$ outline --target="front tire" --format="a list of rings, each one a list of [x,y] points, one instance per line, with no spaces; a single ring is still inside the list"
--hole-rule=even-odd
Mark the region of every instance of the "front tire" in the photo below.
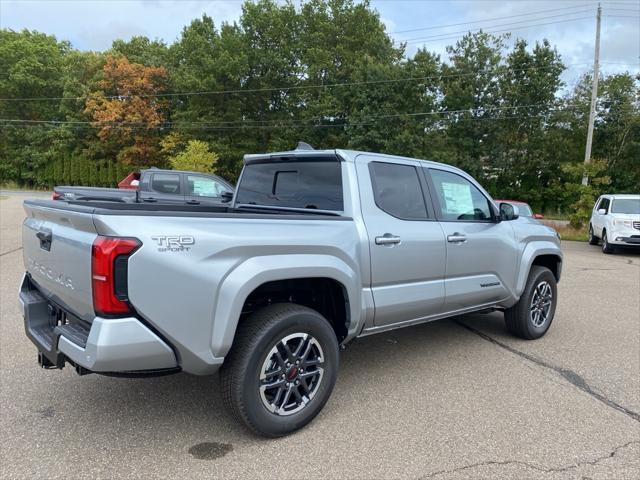
[[[605,230],[603,230],[602,237],[602,252],[606,254],[610,254],[614,253],[615,249],[608,241],[608,239],[607,234]]]
[[[256,312],[239,324],[234,342],[221,370],[221,384],[224,401],[236,417],[255,433],[268,437],[284,436],[305,426],[319,413],[331,395],[337,376],[339,357],[339,349],[336,335],[328,321],[315,310],[295,304],[274,304]]]
[[[589,228],[589,236],[588,241],[590,245],[597,245],[599,240],[598,237],[595,236],[592,225],[590,223]]]
[[[505,311],[505,323],[508,331],[519,338],[530,340],[540,338],[546,334],[554,318],[557,301],[557,285],[555,277],[549,269],[535,264],[531,269],[525,288],[518,303]]]

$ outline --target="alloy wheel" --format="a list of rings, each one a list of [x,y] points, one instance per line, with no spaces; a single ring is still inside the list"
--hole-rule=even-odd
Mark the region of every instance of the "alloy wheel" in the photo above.
[[[310,335],[305,333],[294,333],[285,337],[276,343],[267,355],[262,367],[259,380],[259,390],[262,403],[271,413],[282,416],[291,415],[300,411],[308,404],[318,391],[321,384],[324,372],[324,353],[318,341]]]
[[[548,321],[553,301],[553,291],[551,285],[546,281],[541,281],[536,287],[533,294],[530,307],[530,317],[533,324],[536,328],[540,328]]]

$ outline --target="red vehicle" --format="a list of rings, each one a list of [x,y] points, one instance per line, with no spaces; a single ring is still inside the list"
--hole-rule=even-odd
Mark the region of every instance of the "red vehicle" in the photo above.
[[[517,206],[519,211],[519,216],[530,217],[536,219],[542,219],[545,217],[539,213],[533,213],[532,209],[526,202],[515,200],[498,199],[494,199],[496,204],[504,203],[508,203]]]

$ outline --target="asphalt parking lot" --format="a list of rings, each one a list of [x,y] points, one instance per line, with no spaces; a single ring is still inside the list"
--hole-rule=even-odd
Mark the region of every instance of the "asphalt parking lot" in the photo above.
[[[38,368],[35,348],[25,336],[16,292],[23,271],[20,232],[24,196],[0,191],[0,472],[3,478],[280,478],[358,478],[475,479],[479,478],[594,479],[640,479],[640,254],[630,252],[607,256],[585,243],[563,242],[565,261],[555,321],[545,338],[531,343],[513,338],[504,332],[502,314],[474,315],[408,328],[357,340],[342,353],[338,383],[327,406],[309,427],[287,438],[267,441],[250,435],[223,409],[216,379],[179,375],[150,379],[121,379],[91,375],[80,377],[73,370],[47,371]]]

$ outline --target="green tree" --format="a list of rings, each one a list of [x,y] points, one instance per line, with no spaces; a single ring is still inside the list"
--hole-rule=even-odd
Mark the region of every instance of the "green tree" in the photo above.
[[[209,145],[205,142],[197,140],[190,140],[187,144],[185,149],[176,155],[170,158],[170,163],[173,169],[180,170],[196,171],[206,173],[211,173],[215,172],[218,155],[209,150]]]

